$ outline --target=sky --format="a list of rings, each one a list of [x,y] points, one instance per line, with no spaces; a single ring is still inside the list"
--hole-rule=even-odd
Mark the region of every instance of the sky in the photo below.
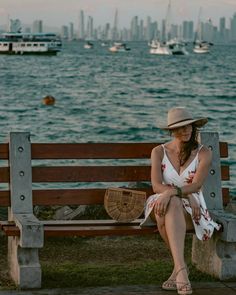
[[[6,24],[8,17],[12,19],[19,18],[23,24],[31,24],[34,20],[39,19],[43,20],[43,24],[48,26],[59,27],[66,25],[73,21],[75,28],[78,24],[78,16],[80,9],[84,10],[86,16],[91,15],[94,19],[94,26],[103,25],[108,22],[114,23],[115,10],[118,9],[118,26],[121,28],[129,26],[131,18],[136,15],[145,20],[147,16],[151,16],[153,21],[157,20],[159,22],[164,19],[167,11],[168,0],[0,0],[0,25]],[[236,11],[236,0],[171,0],[171,22],[178,24],[185,20],[193,20],[196,24],[200,7],[202,8],[201,20],[203,21],[210,18],[213,22],[213,24],[218,26],[220,17],[225,16],[227,21],[226,23],[229,27],[229,20]]]

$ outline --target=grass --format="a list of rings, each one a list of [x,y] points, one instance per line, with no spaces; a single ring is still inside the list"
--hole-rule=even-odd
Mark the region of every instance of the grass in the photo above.
[[[172,260],[169,253],[159,235],[149,235],[151,236],[131,237],[107,237],[85,238],[74,237],[72,238],[50,238],[46,239],[44,248],[40,250],[40,260],[42,267],[42,287],[47,288],[84,287],[94,287],[99,286],[159,284],[168,277],[172,269]],[[13,289],[14,285],[10,279],[7,272],[7,241],[6,237],[0,236],[0,242],[3,249],[0,254],[0,262],[1,266],[0,275],[0,289]],[[217,281],[212,277],[198,271],[191,263],[191,235],[187,235],[186,242],[186,258],[190,271],[190,279],[193,281]]]

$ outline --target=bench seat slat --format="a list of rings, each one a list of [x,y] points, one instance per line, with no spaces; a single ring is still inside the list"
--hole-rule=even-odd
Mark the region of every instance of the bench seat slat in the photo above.
[[[153,234],[156,229],[157,228],[150,227],[140,228],[142,227],[136,225],[112,226],[104,226],[101,225],[97,226],[59,226],[61,227],[55,226],[44,226],[45,236],[75,236],[73,235],[80,236],[91,236],[122,235],[126,235]]]
[[[60,224],[54,225],[53,223],[44,225],[44,236],[49,237],[79,236],[83,237],[94,236],[114,236],[133,235],[156,234],[158,231],[156,227],[141,227],[135,223],[125,224],[121,224],[117,225],[117,223],[109,224],[110,223],[104,224],[92,224],[92,221],[91,224],[87,224],[75,225],[68,223],[68,225],[64,224]],[[19,228],[13,224],[6,224],[2,223],[2,229],[7,236],[19,236],[20,232]],[[187,233],[193,233],[193,230],[188,230]]]
[[[141,223],[142,219],[137,219],[130,222],[118,222],[112,219],[101,219],[91,220],[87,219],[89,220],[42,220],[41,223],[45,226],[108,226],[122,226],[133,225],[137,226]],[[14,221],[8,221],[4,220],[6,221],[0,221],[0,228],[1,228],[5,226],[16,226]]]
[[[131,222],[122,223],[111,219],[99,219],[95,220],[52,220],[46,220],[42,221],[45,226],[60,226],[64,225],[69,226],[67,225],[74,226],[79,226],[77,225],[83,226],[87,225],[94,226],[103,226],[107,225],[112,226],[119,226],[130,225],[134,225],[138,226],[142,220],[143,219],[137,219]]]
[[[142,228],[137,225],[123,225],[119,226],[115,225],[97,225],[99,226],[93,225],[55,225],[57,226],[49,225],[44,225],[44,232],[45,236],[85,236],[95,236],[118,235],[128,235],[151,234],[156,231],[156,227],[148,227]],[[14,225],[3,225],[2,228],[7,236],[20,236],[20,231],[18,227]]]

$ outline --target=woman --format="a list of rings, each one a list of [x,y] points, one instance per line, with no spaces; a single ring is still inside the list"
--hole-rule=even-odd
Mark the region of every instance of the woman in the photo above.
[[[215,228],[219,230],[220,226],[213,221],[209,215],[201,190],[204,180],[207,176],[212,157],[211,152],[208,148],[198,143],[197,139],[198,133],[198,129],[207,123],[207,118],[194,119],[188,111],[184,108],[177,107],[169,110],[168,115],[168,125],[162,128],[170,131],[173,139],[163,145],[159,145],[152,150],[151,159],[151,178],[153,190],[155,194],[149,197],[146,204],[145,213],[145,219],[141,225],[145,225],[150,217],[156,221],[160,234],[170,250],[173,258],[174,268],[172,273],[167,281],[163,283],[162,288],[166,290],[177,290],[178,294],[192,294],[192,289],[188,277],[188,271],[184,259],[184,243],[186,230],[195,229],[197,237],[201,240],[206,240],[210,238]]]

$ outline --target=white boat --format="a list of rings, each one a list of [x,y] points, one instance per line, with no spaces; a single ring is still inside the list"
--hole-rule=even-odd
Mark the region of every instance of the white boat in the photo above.
[[[130,48],[125,45],[127,44],[119,42],[115,42],[109,49],[110,52],[115,52],[113,53],[118,52],[125,52],[130,50]]]
[[[169,41],[168,40],[167,45],[169,49],[172,53],[172,55],[187,55],[190,53],[186,50],[185,43],[176,39],[173,39]]]
[[[201,54],[205,54],[210,52],[210,48],[212,44],[213,45],[212,43],[207,41],[203,41],[202,31],[201,20],[202,8],[199,9],[198,21],[196,33],[193,50],[194,53]]]
[[[93,43],[92,43],[88,41],[88,42],[85,43],[84,46],[85,49],[92,49],[94,47]]]
[[[185,47],[185,43],[180,41],[175,38],[171,38],[171,27],[170,23],[171,9],[171,0],[169,0],[165,22],[166,25],[165,36],[163,36],[163,41],[154,40],[148,45],[152,48],[150,48],[150,54],[169,55],[187,55],[188,53]]]
[[[39,33],[35,34],[27,33],[19,33],[3,33],[0,37],[0,54],[19,54],[23,55],[27,54],[46,55],[55,55],[61,51],[61,47],[62,43],[60,39],[56,34],[52,33]]]
[[[150,49],[150,54],[169,55],[187,55],[189,54],[185,47],[185,44],[182,42],[173,39],[167,42],[160,42],[156,40],[154,40],[149,44],[151,48]]]
[[[101,45],[103,47],[107,47],[108,45],[108,43],[104,42],[102,42]]]
[[[151,47],[149,52],[151,53],[149,54],[169,55],[172,55],[172,53],[169,47],[169,46],[164,43],[160,42],[157,40],[152,40],[152,42],[148,45]]]
[[[199,41],[197,43],[196,41],[193,49],[194,54],[195,53],[202,54],[209,53],[210,51],[210,47],[212,44],[208,42],[202,41],[203,42]]]

